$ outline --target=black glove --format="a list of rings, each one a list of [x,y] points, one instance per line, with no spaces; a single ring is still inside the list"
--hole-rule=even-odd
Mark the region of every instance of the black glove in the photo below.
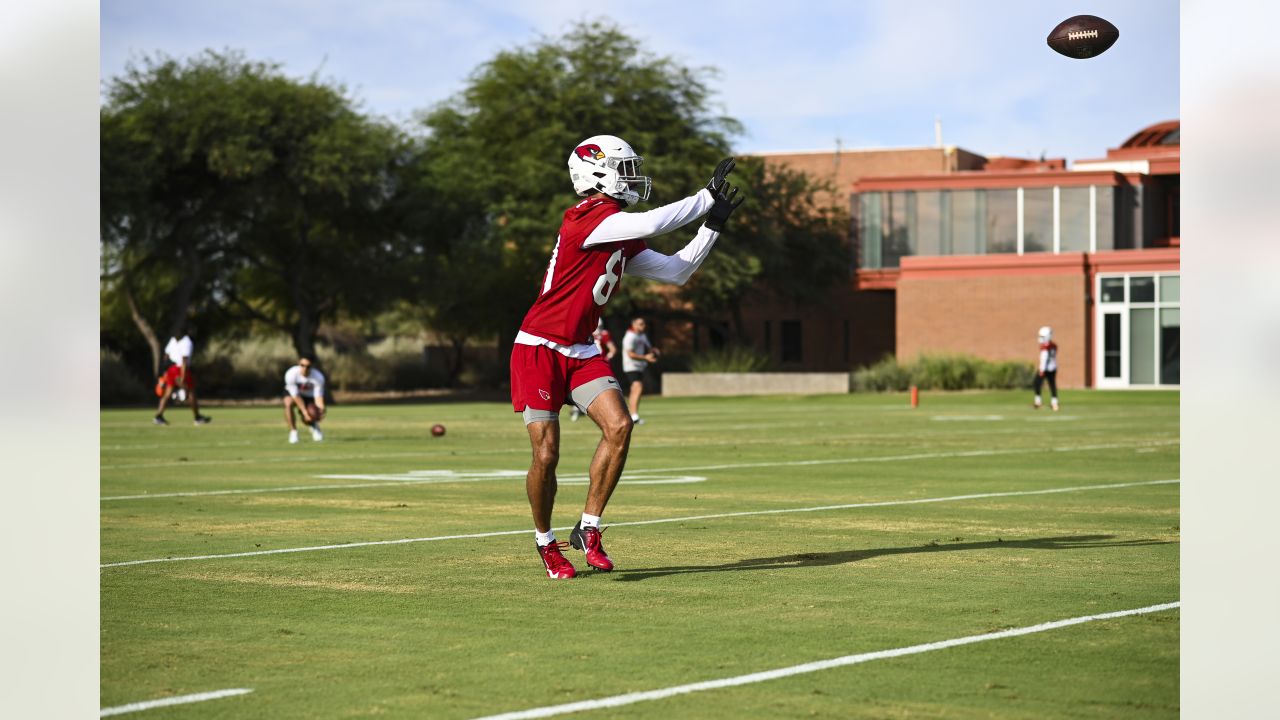
[[[712,191],[715,198],[714,204],[708,213],[704,224],[708,229],[718,232],[722,232],[725,224],[731,215],[745,200],[745,196],[735,201],[738,191],[737,187],[729,187],[726,182],[719,192]],[[724,188],[729,188],[728,194],[724,193]]]
[[[712,178],[708,183],[706,187],[715,196],[719,194],[724,189],[727,184],[726,176],[731,173],[734,168],[736,163],[731,156],[720,161],[716,168]]]

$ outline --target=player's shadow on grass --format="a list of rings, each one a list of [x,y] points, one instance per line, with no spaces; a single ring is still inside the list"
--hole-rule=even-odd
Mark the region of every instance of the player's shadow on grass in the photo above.
[[[701,573],[821,567],[851,563],[873,558],[894,555],[998,549],[1063,550],[1146,546],[1170,544],[1174,542],[1151,539],[1129,540],[1113,540],[1114,535],[1080,535],[1016,540],[1002,540],[975,542],[931,543],[919,546],[836,551],[823,553],[801,553],[763,558],[754,558],[716,565],[691,565],[628,570],[620,569],[615,574],[618,581],[637,581],[672,575]]]

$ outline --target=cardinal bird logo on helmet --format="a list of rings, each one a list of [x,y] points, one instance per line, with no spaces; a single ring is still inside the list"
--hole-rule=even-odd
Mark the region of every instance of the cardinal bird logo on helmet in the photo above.
[[[578,157],[585,160],[603,160],[606,156],[599,146],[595,144],[585,144],[576,148],[575,152]]]

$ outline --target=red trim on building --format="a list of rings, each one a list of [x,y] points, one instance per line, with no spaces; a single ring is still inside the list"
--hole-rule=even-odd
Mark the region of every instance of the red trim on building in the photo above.
[[[1110,170],[1093,171],[1047,171],[1001,172],[969,171],[941,174],[915,176],[862,178],[853,184],[854,192],[917,190],[988,189],[1005,189],[1023,187],[1046,187],[1059,186],[1070,187],[1096,185],[1116,186],[1125,184],[1125,178],[1120,174]]]
[[[1149,161],[1149,169],[1151,175],[1180,175],[1180,155],[1174,155],[1173,157],[1163,158],[1154,158]]]
[[[901,259],[901,278],[927,277],[931,279],[942,277],[981,277],[1001,275],[1028,275],[1081,274],[1086,264],[1085,253],[1032,253],[1027,255],[998,254],[963,256],[910,256]]]
[[[899,269],[858,269],[855,274],[854,282],[855,290],[895,290],[900,273]]]

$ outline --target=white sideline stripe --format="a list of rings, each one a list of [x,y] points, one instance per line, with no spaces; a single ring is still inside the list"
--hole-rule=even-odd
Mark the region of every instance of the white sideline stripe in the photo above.
[[[100,717],[105,717],[169,706],[199,702],[247,694],[253,692],[253,689],[241,688],[236,688],[165,698],[156,700],[132,703],[103,709],[100,712]]]
[[[1019,491],[982,493],[942,497],[857,503],[799,508],[789,508],[701,515],[638,521],[609,523],[609,526],[633,526],[736,517],[824,511],[832,510],[919,504],[990,498],[1049,494],[1178,483],[1179,479],[1157,480]],[[99,569],[106,568],[158,563],[231,558],[376,546],[465,539],[471,539],[531,533],[528,529],[504,531],[360,542],[233,553],[144,559],[101,564]],[[552,530],[570,530],[573,526],[563,526]]]
[[[350,489],[404,485],[447,484],[511,478],[516,476],[503,475],[499,476],[438,478],[393,479],[393,475],[322,475],[316,477],[340,479],[382,479],[381,481],[355,484],[337,484],[230,490],[159,493],[101,497],[100,502],[165,498],[274,493],[315,490]],[[652,477],[628,478],[627,485],[650,485],[683,484],[705,482],[707,478],[698,476]],[[583,475],[558,479],[559,483],[569,485],[589,485],[589,479]],[[519,471],[518,477],[524,478],[526,471]]]
[[[398,457],[441,457],[447,453],[423,451],[396,453],[281,457],[258,459],[204,460],[136,463],[100,465],[100,470],[217,465],[230,465],[264,463],[286,463],[359,459],[380,459]],[[979,451],[979,454],[1017,454],[1033,452],[1067,452],[1079,450],[1125,448],[1136,446],[1132,444],[1111,444],[1046,449],[1040,448],[1000,451]],[[738,440],[708,443],[698,443],[693,445],[709,445],[770,443],[775,441],[766,439],[761,441]],[[501,454],[530,452],[527,448],[505,449],[481,451],[469,451],[475,454]],[[689,443],[664,443],[646,447],[690,447]],[[1157,445],[1179,444],[1179,439],[1164,441],[1154,441],[1138,444]],[[1021,428],[1009,432],[1025,432]],[[866,437],[885,437],[878,434]],[[952,457],[944,454],[939,457]],[[908,459],[917,459],[914,455]]]
[[[745,685],[877,660],[901,657],[987,641],[1022,636],[1097,621],[1178,609],[1181,601],[1174,601],[1140,608],[1076,617],[1018,628],[892,649],[857,654],[732,677],[717,679],[659,689],[486,716],[474,720],[526,720],[621,706],[709,690]]]
[[[650,469],[633,471],[627,476],[652,475],[656,473],[753,468],[887,462],[1052,452],[1071,452],[1104,449],[1145,448],[1180,444],[1177,439],[1131,444],[1102,444],[1048,448],[962,451],[938,453],[921,453],[902,455],[827,459],[821,460],[760,462]],[[101,497],[100,502],[161,498],[287,492],[334,489],[353,489],[384,486],[393,482],[338,485],[320,485],[249,489],[160,493]],[[433,484],[441,482],[455,482],[472,481],[472,475],[464,479],[454,478],[444,481],[435,478],[420,480],[395,480],[395,484]],[[363,479],[386,478],[386,475],[321,475],[316,477],[336,479]],[[511,477],[525,476],[526,471],[494,471],[507,474]],[[482,479],[502,479],[502,474],[484,474]],[[475,479],[481,479],[480,474],[475,474]]]

